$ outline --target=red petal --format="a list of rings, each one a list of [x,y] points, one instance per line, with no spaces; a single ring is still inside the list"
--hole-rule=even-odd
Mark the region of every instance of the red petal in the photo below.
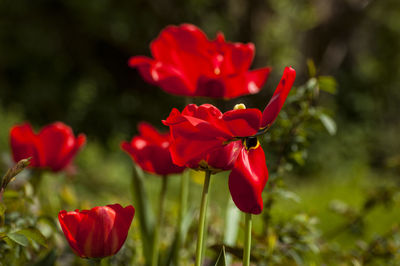
[[[59,165],[63,167],[60,168],[61,171],[61,168],[64,168],[69,165],[79,150],[85,145],[86,141],[86,135],[84,134],[79,134],[77,138],[75,140],[75,144],[73,148],[70,151],[64,158],[65,159],[61,160]]]
[[[179,79],[187,86],[186,91],[182,90],[177,91],[176,88],[173,92],[172,84],[170,89],[169,89],[162,85],[163,89],[176,94],[193,95],[197,81],[201,73],[209,75],[213,73],[212,63],[210,59],[209,48],[211,44],[204,33],[199,29],[193,25],[188,24],[184,24],[180,26],[168,26],[161,32],[158,38],[151,43],[151,52],[158,63],[162,63],[163,67],[173,68],[175,72],[169,71],[169,73],[177,73]]]
[[[226,91],[225,98],[233,98],[248,94],[255,94],[259,92],[266,81],[272,68],[268,67],[246,72],[239,75],[228,76],[223,78],[225,85],[228,89]]]
[[[178,26],[169,26],[164,29],[160,34],[156,40],[151,43],[151,51],[154,57],[164,62],[175,64],[180,61],[178,56],[182,56],[182,53],[188,53],[194,56],[203,55],[200,53],[207,53],[207,48],[211,45],[204,32],[195,26],[190,24],[185,24]],[[191,65],[196,62],[191,62],[190,66]],[[176,51],[176,53],[172,52]]]
[[[10,143],[12,151],[13,158],[15,162],[25,158],[32,157],[30,164],[30,166],[35,167],[40,167],[44,165],[44,156],[42,147],[37,135],[35,135],[30,124],[26,122],[25,124],[12,127],[10,131]]]
[[[133,137],[130,143],[126,142],[121,142],[121,148],[128,153],[135,162],[144,170],[153,174],[165,175],[182,172],[184,169],[173,164],[169,150],[170,142],[170,138],[169,134],[161,134],[153,127],[149,124],[141,122],[139,125],[140,136]]]
[[[223,114],[223,119],[226,123],[232,133],[233,136],[238,137],[242,137],[251,136],[257,133],[260,127],[260,122],[262,114],[260,110],[256,109],[240,109],[238,110],[232,110],[227,112]]]
[[[170,126],[170,130],[172,141],[170,148],[171,156],[174,163],[183,167],[186,163],[200,159],[205,159],[205,154],[214,149],[222,146],[226,140],[231,139],[232,137],[231,133],[221,118],[222,114],[218,109],[211,105],[204,105],[200,106],[192,105],[188,105],[181,114],[177,111],[173,110],[168,118],[163,123]]]
[[[218,39],[218,38],[214,41],[217,46],[217,50],[221,51],[223,55],[222,65],[220,66],[221,72],[227,75],[242,74],[248,71],[254,56],[255,49],[254,44],[250,43],[246,44],[225,42],[225,40]]]
[[[145,122],[140,122],[138,125],[138,130],[140,135],[144,138],[148,140],[153,143],[156,143],[162,145],[164,142],[169,141],[169,133],[161,133],[155,128],[150,124]]]
[[[58,171],[65,167],[72,159],[75,155],[78,150],[85,142],[86,137],[82,133],[76,140],[73,134],[72,129],[68,126],[60,122],[57,122],[44,127],[41,131],[38,136],[42,144],[45,157],[45,166],[50,168],[54,171]]]
[[[113,254],[110,251],[110,244],[106,240],[114,225],[115,218],[116,214],[114,210],[110,208],[106,207],[95,207],[89,211],[85,212],[86,214],[81,221],[79,227],[76,240],[80,248],[83,252],[86,257],[93,258],[99,258],[109,256]]]
[[[237,140],[239,141],[233,141],[228,144],[214,150],[210,152],[206,158],[206,161],[209,166],[215,169],[226,170],[231,170],[237,158],[240,151],[241,145],[242,147],[241,140]]]
[[[152,84],[156,84],[155,83],[151,74],[151,70],[152,66],[155,62],[156,61],[152,59],[144,56],[134,56],[134,57],[129,58],[128,65],[133,68],[137,68],[139,72],[145,81]]]
[[[262,192],[266,184],[268,177],[268,173],[265,161],[265,155],[260,145],[259,148],[247,150],[243,147],[229,176],[229,187],[233,201],[240,210],[247,213],[258,214],[262,212],[263,207]]]
[[[283,74],[282,78],[271,99],[266,107],[263,112],[261,126],[264,127],[269,126],[274,122],[278,115],[288,95],[293,84],[295,79],[296,73],[294,69],[290,67],[286,67]]]
[[[77,255],[81,257],[85,257],[85,256],[83,252],[80,248],[76,240],[79,226],[83,216],[78,212],[73,211],[71,212],[67,212],[63,210],[59,212],[58,219],[65,236],[69,244],[73,250]]]
[[[127,237],[130,226],[135,213],[135,210],[133,206],[128,206],[124,208],[118,204],[108,205],[106,206],[114,210],[116,214],[114,222],[114,225],[112,229],[105,240],[107,244],[108,250],[106,250],[106,253],[115,254],[118,252],[124,243]]]

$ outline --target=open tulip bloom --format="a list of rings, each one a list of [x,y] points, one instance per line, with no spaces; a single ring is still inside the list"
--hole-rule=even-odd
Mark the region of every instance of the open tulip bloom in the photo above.
[[[207,165],[211,154],[220,152],[219,159],[223,164],[228,163],[222,170],[231,167],[232,170],[229,177],[229,187],[232,198],[237,207],[245,213],[260,214],[263,208],[263,203],[261,195],[268,178],[268,173],[266,165],[264,152],[258,141],[257,136],[265,133],[275,120],[285,101],[294,82],[295,76],[295,70],[287,66],[284,71],[283,76],[270,101],[262,113],[259,109],[237,109],[222,113],[215,107],[209,104],[198,106],[190,104],[181,112],[174,108],[167,119],[162,122],[169,126],[172,139],[170,150],[173,162],[180,166],[191,166],[196,161],[200,167],[215,169],[215,165]],[[234,145],[230,152],[223,153],[221,151],[230,145]]]
[[[37,134],[34,133],[30,124],[26,123],[21,125],[17,125],[11,128],[10,133],[10,142],[14,161],[17,162],[22,159],[32,157],[30,167],[48,169],[57,172],[65,168],[72,160],[79,150],[86,143],[86,136],[83,134],[79,134],[76,138],[74,135],[72,129],[68,126],[61,122],[56,122],[46,126]]]
[[[62,210],[58,216],[59,222],[67,240],[74,253],[83,258],[101,258],[110,256],[116,254],[125,242],[135,211],[134,206],[128,206],[124,208],[118,204],[102,206],[95,207],[90,210],[77,210],[69,212]]]
[[[130,66],[138,69],[143,78],[150,83],[159,86],[166,92],[178,95],[191,96],[201,96],[219,98],[233,98],[244,95],[258,93],[266,81],[271,69],[267,67],[248,71],[254,56],[255,48],[251,42],[247,44],[226,42],[222,33],[218,33],[215,40],[209,40],[205,34],[194,25],[185,24],[178,26],[167,26],[151,44],[150,47],[153,58],[142,56],[134,56],[129,61]]]

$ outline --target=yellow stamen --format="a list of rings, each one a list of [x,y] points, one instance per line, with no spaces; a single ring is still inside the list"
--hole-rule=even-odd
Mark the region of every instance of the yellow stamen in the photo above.
[[[233,110],[246,109],[246,106],[242,103],[238,104],[236,104],[233,109]]]

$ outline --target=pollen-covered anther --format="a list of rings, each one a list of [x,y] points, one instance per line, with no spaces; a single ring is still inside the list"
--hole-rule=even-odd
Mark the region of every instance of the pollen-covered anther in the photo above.
[[[256,149],[258,148],[260,144],[257,137],[251,136],[253,137],[248,137],[244,139],[243,143],[247,151],[248,150],[252,149]]]
[[[233,109],[234,110],[246,109],[246,106],[242,103],[238,104],[236,104]]]

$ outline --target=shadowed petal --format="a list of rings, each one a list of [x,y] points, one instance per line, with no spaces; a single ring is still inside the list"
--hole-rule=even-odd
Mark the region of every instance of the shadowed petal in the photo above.
[[[247,213],[258,214],[262,213],[263,206],[262,193],[268,178],[268,171],[265,162],[265,156],[261,146],[258,145],[258,147],[247,150],[243,147],[229,176],[229,187],[232,199],[238,208],[242,211]]]

